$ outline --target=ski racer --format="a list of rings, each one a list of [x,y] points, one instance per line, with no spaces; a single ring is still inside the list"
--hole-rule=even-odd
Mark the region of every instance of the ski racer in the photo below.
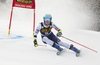
[[[47,14],[43,17],[44,21],[45,22],[41,22],[36,29],[35,33],[34,34],[34,46],[37,47],[38,47],[37,36],[37,35],[40,30],[41,36],[43,43],[47,44],[54,48],[55,48],[60,52],[64,49],[59,46],[62,46],[75,52],[76,53],[80,53],[80,50],[79,50],[71,44],[66,43],[61,41],[58,37],[61,37],[62,35],[62,30],[55,25],[52,21],[52,16],[49,14]],[[56,37],[51,30],[53,28],[59,32],[56,34]]]

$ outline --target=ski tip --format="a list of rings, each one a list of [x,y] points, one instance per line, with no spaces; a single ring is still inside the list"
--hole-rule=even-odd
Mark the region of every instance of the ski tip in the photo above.
[[[58,55],[60,55],[60,52],[55,53]]]
[[[79,52],[77,55],[76,53],[76,57],[79,57]]]

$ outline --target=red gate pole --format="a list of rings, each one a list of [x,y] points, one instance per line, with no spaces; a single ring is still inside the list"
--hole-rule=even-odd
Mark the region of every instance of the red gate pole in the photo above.
[[[34,42],[34,38],[35,28],[35,8],[34,10],[34,14],[33,17],[34,15],[33,26],[33,40]]]
[[[8,35],[10,35],[11,24],[12,18],[13,10],[13,6],[11,12],[10,21],[9,26]]]

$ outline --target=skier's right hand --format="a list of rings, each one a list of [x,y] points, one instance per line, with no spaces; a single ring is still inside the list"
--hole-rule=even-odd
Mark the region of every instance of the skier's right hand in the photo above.
[[[37,40],[35,38],[34,42],[34,46],[37,47],[38,47]]]

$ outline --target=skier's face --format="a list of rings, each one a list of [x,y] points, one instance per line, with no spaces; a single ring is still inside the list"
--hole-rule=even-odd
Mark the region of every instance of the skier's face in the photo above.
[[[51,23],[49,21],[45,21],[45,24],[48,25]]]

